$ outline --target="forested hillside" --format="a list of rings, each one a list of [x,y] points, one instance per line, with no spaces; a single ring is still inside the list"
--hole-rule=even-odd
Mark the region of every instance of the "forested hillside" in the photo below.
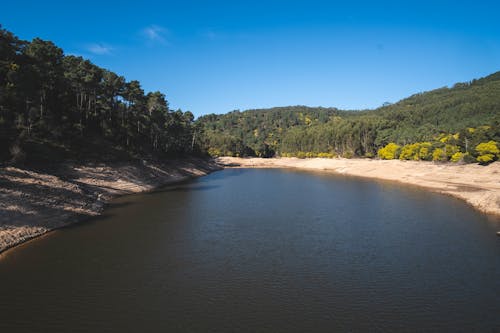
[[[351,156],[370,157],[376,156],[380,149],[391,143],[398,147],[391,158],[438,160],[450,160],[452,155],[459,152],[463,154],[460,159],[477,158],[480,154],[475,147],[482,142],[500,142],[500,71],[487,77],[469,82],[455,84],[451,89],[447,87],[413,95],[394,104],[386,105],[375,110],[353,111],[342,111],[330,108],[311,108],[299,106],[276,108],[260,110],[236,111],[223,115],[208,115],[197,119],[198,124],[203,130],[202,139],[204,146],[212,155],[257,156],[269,157],[274,155],[283,156],[314,157]],[[428,153],[422,152],[422,156],[400,154],[402,146],[424,142]],[[438,148],[444,151],[443,157],[431,155]]]
[[[270,157],[274,155],[275,151],[280,145],[283,136],[288,129],[303,125],[308,126],[314,123],[323,124],[329,121],[332,117],[339,116],[342,112],[334,108],[313,108],[302,106],[294,106],[290,107],[281,107],[259,110],[250,110],[243,112],[235,111],[221,115],[210,114],[199,118],[196,122],[203,131],[202,139],[204,146],[212,155],[225,155],[238,154],[242,156],[257,156]]]
[[[166,156],[208,152],[212,156],[283,156],[316,157],[351,156],[411,159],[473,161],[488,162],[499,158],[500,126],[500,72],[481,79],[414,95],[398,102],[374,110],[344,111],[333,108],[294,106],[259,110],[235,111],[222,115],[205,115],[194,122],[192,112],[171,111],[162,92],[144,92],[139,81],[128,81],[122,76],[100,67],[81,57],[66,54],[52,42],[36,38],[29,42],[20,39],[0,26],[0,161],[49,160],[71,158],[107,158],[151,155]]]
[[[22,40],[0,26],[0,161],[13,161],[74,158],[130,156],[135,154],[162,155],[176,155],[190,153],[197,149],[193,141],[193,116],[191,112],[171,111],[164,94],[160,92],[145,93],[138,80],[126,81],[124,77],[102,68],[83,58],[66,54],[52,42],[36,38],[30,42]]]

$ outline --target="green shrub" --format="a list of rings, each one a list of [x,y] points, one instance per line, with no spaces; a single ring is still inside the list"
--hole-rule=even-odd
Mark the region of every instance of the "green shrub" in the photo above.
[[[306,153],[301,151],[300,151],[296,153],[296,157],[301,159],[305,159],[306,157]]]
[[[344,158],[345,158],[349,159],[354,157],[354,153],[351,151],[347,151],[343,153],[342,156]]]

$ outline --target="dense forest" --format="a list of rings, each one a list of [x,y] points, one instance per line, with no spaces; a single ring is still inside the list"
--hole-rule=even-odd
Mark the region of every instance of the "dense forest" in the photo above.
[[[500,140],[500,71],[487,77],[469,82],[456,84],[450,88],[445,87],[428,92],[416,94],[393,104],[387,104],[375,110],[343,111],[332,108],[313,108],[302,106],[296,106],[257,110],[235,111],[221,115],[208,115],[198,118],[197,123],[202,132],[201,139],[203,146],[211,155],[252,156],[270,157],[275,156],[320,157],[371,157],[442,161],[491,162],[499,157],[498,144]],[[391,155],[387,153],[387,144],[393,150]]]
[[[126,81],[124,77],[102,68],[81,57],[66,54],[52,42],[36,38],[30,42],[22,40],[0,26],[0,161],[48,160],[70,158],[83,158],[128,157],[136,155],[170,155],[190,154],[198,150],[193,140],[194,133],[193,116],[191,112],[171,111],[164,94],[158,91],[145,93],[138,80]]]

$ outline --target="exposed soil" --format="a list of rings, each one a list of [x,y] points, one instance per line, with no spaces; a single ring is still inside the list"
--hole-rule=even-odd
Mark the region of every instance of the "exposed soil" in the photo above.
[[[65,163],[54,166],[35,169],[15,167],[0,167],[0,252],[54,229],[78,222],[101,213],[107,201],[116,196],[153,190],[161,186],[193,177],[203,176],[213,171],[221,169],[215,162],[201,159],[191,158],[192,159],[173,160],[165,162],[149,161],[78,164]]]

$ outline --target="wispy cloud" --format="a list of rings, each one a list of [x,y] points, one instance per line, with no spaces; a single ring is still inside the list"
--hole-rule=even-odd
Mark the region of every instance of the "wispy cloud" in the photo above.
[[[148,42],[153,43],[168,44],[166,37],[167,36],[169,32],[166,28],[156,25],[150,25],[142,30],[141,32]]]
[[[111,46],[105,44],[99,43],[91,43],[93,44],[88,44],[86,48],[88,52],[89,52],[96,55],[108,55],[112,53],[113,49]]]
[[[215,40],[219,35],[215,32],[211,30],[208,30],[204,32],[203,31],[202,36],[209,40]]]

